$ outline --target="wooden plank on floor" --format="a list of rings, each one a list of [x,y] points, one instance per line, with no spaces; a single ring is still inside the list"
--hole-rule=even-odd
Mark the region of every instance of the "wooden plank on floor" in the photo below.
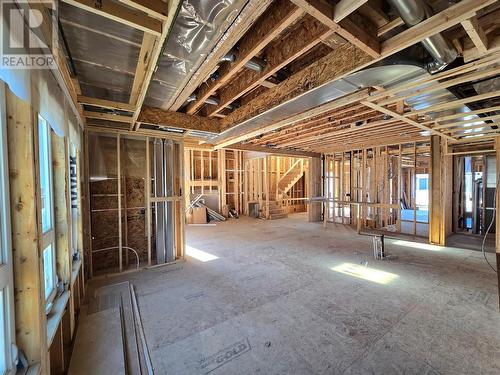
[[[104,299],[121,301],[121,305],[123,317],[123,326],[125,350],[126,354],[127,370],[128,375],[141,375],[138,349],[134,318],[134,313],[130,291],[130,283],[127,281],[121,283],[113,284],[101,287],[95,291],[96,299],[104,298]]]
[[[116,307],[111,309],[104,310],[90,315],[82,316],[78,330],[68,373],[70,375],[107,374],[125,374],[125,363],[120,309]]]

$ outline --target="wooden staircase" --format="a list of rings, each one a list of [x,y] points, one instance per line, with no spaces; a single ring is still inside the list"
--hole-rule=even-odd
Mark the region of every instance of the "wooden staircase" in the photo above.
[[[303,175],[304,169],[303,159],[298,159],[288,170],[280,179],[278,183],[278,190],[281,195],[287,194],[290,189],[298,182]]]
[[[270,200],[269,203],[269,215],[268,220],[273,220],[287,217],[288,215],[286,209],[287,208],[282,207],[274,200]],[[265,211],[264,211],[264,217],[265,215]]]
[[[269,192],[270,198],[268,202],[269,206],[267,215],[267,207],[264,205],[262,212],[262,217],[272,220],[288,217],[288,212],[286,207],[282,207],[275,199],[274,197],[282,198],[286,198],[289,191],[300,179],[304,173],[304,163],[303,159],[299,159],[282,175],[277,184],[278,194],[274,191]]]

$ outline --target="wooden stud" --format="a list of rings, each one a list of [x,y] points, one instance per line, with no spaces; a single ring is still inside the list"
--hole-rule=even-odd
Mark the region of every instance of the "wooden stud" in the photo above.
[[[151,208],[151,176],[150,147],[150,140],[147,136],[145,140],[146,144],[146,154],[145,177],[145,189],[146,221],[147,251],[148,259],[148,265],[151,266],[152,262],[152,245],[151,241],[152,229],[151,217],[152,213]]]
[[[498,293],[500,298],[500,189],[498,189],[499,182],[500,178],[500,171],[498,167],[500,164],[500,136],[496,136],[494,140],[494,144],[496,152],[496,164],[497,168],[496,173],[496,187],[497,185],[496,194],[496,206],[495,221],[496,225],[495,236],[496,260],[496,267],[498,282]]]
[[[482,28],[479,24],[476,16],[475,16],[461,22],[462,25],[474,44],[480,54],[486,53],[488,49],[488,41],[487,37]]]
[[[71,221],[72,217],[69,196],[69,178],[68,174],[69,162],[67,151],[67,140],[63,137],[59,137],[54,133],[51,134],[52,152],[53,184],[54,206],[54,218],[56,243],[56,255],[57,273],[60,280],[66,285],[70,285],[72,260],[71,253],[72,248],[71,243]]]
[[[118,231],[119,239],[118,244],[119,250],[118,248],[119,254],[119,272],[123,272],[123,243],[122,220],[122,186],[121,180],[122,176],[121,163],[121,138],[119,133],[116,137],[117,159],[117,183],[118,205]]]
[[[19,99],[12,93],[5,89],[6,99],[7,129],[9,161],[11,219],[14,278],[16,344],[23,352],[30,364],[40,363],[42,372],[47,373],[48,369],[47,352],[47,338],[43,276],[43,266],[41,256],[41,226],[37,219],[37,206],[39,198],[36,192],[39,179],[36,161],[38,160],[36,141],[37,137],[35,122],[36,115],[27,103]]]

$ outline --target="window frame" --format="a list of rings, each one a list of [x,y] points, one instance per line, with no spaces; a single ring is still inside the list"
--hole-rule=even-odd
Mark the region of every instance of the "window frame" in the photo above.
[[[16,372],[15,359],[15,327],[14,298],[13,291],[14,287],[13,268],[13,259],[11,237],[10,208],[9,176],[8,169],[8,158],[6,110],[6,105],[5,84],[0,83],[0,201],[7,203],[0,206],[0,288],[3,292],[4,300],[4,309],[3,314],[5,318],[3,323],[4,339],[3,346],[3,352],[6,362],[6,374],[13,374]]]
[[[71,215],[71,256],[73,257],[79,253],[78,244],[78,220],[80,207],[79,200],[79,193],[78,189],[79,181],[78,177],[79,155],[78,150],[71,140],[68,144],[68,176],[69,196]],[[74,159],[74,164],[72,160],[72,159]]]
[[[37,130],[38,148],[37,156],[38,160],[37,171],[40,179],[40,183],[38,185],[38,192],[40,196],[39,202],[41,202],[41,158],[42,157],[40,144],[41,126],[43,126],[46,133],[47,141],[47,155],[43,155],[48,159],[49,177],[49,182],[50,202],[51,208],[50,212],[51,216],[51,228],[43,232],[43,223],[40,223],[41,233],[42,231],[41,251],[42,255],[41,259],[43,264],[43,270],[44,294],[46,306],[45,312],[48,314],[52,307],[53,302],[57,294],[57,286],[58,278],[57,274],[56,251],[55,220],[55,206],[53,180],[52,144],[52,131],[49,123],[38,113],[37,120]],[[51,245],[52,259],[51,269],[53,274],[52,277],[53,287],[48,296],[45,298],[45,266],[44,251]],[[38,210],[42,218],[41,210],[42,210],[41,204]]]

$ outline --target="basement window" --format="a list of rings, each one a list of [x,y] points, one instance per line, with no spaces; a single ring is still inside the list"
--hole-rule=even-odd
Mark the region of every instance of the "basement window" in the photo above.
[[[45,233],[51,230],[53,226],[53,204],[52,183],[51,150],[50,129],[46,121],[39,115],[39,166],[40,180],[41,202],[42,233]]]
[[[51,130],[49,124],[40,116],[38,116],[39,171],[40,181],[40,200],[41,204],[40,208],[41,224],[43,236],[42,244],[43,254],[43,271],[44,285],[46,304],[46,313],[50,312],[51,307],[56,294],[57,277],[56,268],[56,254],[54,222],[54,205],[53,180],[51,142]]]

